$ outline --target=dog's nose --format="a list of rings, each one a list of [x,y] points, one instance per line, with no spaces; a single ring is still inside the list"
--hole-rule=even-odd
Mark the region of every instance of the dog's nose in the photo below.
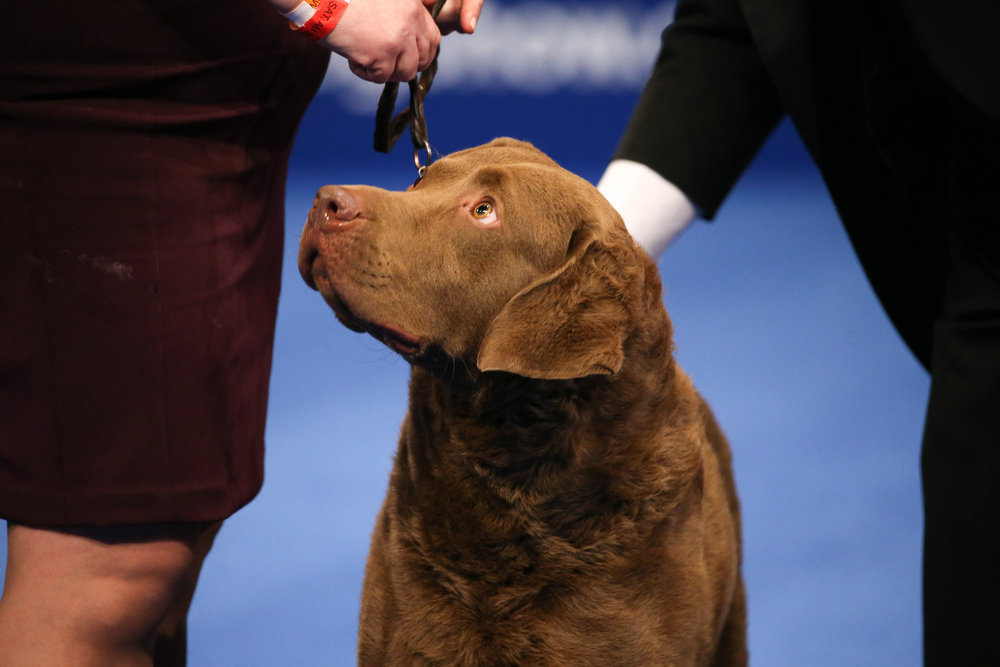
[[[322,230],[342,225],[355,219],[360,215],[360,207],[356,198],[347,188],[336,186],[324,186],[318,191],[315,204],[317,216],[316,220]]]

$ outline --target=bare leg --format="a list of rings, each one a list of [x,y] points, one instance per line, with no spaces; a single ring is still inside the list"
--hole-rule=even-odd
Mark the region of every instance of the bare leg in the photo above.
[[[8,524],[8,556],[5,589],[0,602],[0,664],[91,665],[151,665],[156,632],[181,599],[193,592],[192,569],[200,565],[199,538],[205,533],[203,524],[168,524],[144,526],[94,527],[55,529]]]
[[[202,566],[218,532],[223,524],[219,521],[207,525],[198,536],[194,545],[194,561],[185,576],[178,594],[158,630],[154,646],[154,664],[158,667],[182,667],[186,664],[187,644],[187,616],[193,597]]]

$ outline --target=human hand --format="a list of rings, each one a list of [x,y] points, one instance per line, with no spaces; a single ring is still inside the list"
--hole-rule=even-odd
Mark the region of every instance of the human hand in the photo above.
[[[446,0],[436,20],[442,34],[447,34],[456,30],[462,33],[469,34],[473,33],[485,0]],[[434,4],[434,0],[422,0],[429,10]]]
[[[360,78],[377,83],[412,80],[418,72],[427,68],[434,59],[441,37],[441,32],[420,0],[352,0],[334,30],[318,43],[347,58],[351,71]]]

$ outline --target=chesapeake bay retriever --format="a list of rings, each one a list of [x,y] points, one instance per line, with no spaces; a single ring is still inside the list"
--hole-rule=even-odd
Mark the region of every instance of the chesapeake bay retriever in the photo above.
[[[367,186],[325,187],[318,192],[302,236],[299,263],[305,282],[318,289],[345,326],[375,336],[412,363],[409,404],[386,498],[373,535],[363,590],[359,644],[359,665],[575,666],[736,665],[746,664],[744,595],[740,569],[740,526],[728,446],[710,411],[671,354],[671,324],[663,306],[657,267],[632,241],[616,212],[590,184],[566,171],[528,143],[503,139],[441,158],[408,191],[395,193]]]

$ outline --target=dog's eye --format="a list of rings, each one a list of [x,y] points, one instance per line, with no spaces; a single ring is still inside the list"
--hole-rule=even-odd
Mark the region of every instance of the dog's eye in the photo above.
[[[492,224],[498,219],[494,205],[488,201],[484,201],[475,205],[472,211],[473,216],[482,224]]]

